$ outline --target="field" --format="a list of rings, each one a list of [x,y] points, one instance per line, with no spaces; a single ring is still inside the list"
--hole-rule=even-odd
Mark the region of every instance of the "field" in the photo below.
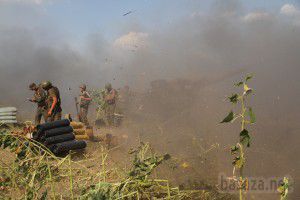
[[[218,132],[226,131],[227,134],[238,130],[238,126],[223,129],[219,124],[224,114],[209,112],[218,109],[209,107],[217,104],[194,92],[196,88],[202,87],[205,94],[216,95],[217,91],[211,90],[211,87],[203,87],[206,83],[182,80],[160,81],[153,82],[151,93],[134,93],[128,94],[128,99],[121,101],[120,106],[126,115],[120,127],[111,128],[94,126],[96,141],[89,141],[86,150],[79,152],[73,152],[65,158],[57,158],[34,142],[25,139],[20,128],[1,129],[1,147],[5,150],[0,150],[1,159],[1,195],[6,199],[142,199],[238,199],[238,193],[228,194],[221,191],[219,187],[218,177],[220,173],[231,174],[232,170],[230,163],[230,145],[236,141],[236,133],[228,138]],[[247,195],[247,199],[268,199],[280,198],[279,193],[273,193],[266,196]],[[251,153],[247,162],[252,162],[251,155],[260,155],[250,148],[245,154]],[[113,138],[110,146],[104,138],[106,134],[111,134]],[[247,163],[245,174],[249,174],[250,169],[255,169],[255,165],[249,167]],[[272,159],[272,152],[265,152],[265,156],[270,155]],[[15,156],[21,153],[19,147],[21,147],[22,157]],[[195,99],[202,100],[195,103]],[[199,110],[202,112],[193,112]]]
[[[4,199],[8,198],[17,199],[152,199],[155,197],[159,199],[235,199],[229,195],[217,193],[217,188],[207,185],[197,185],[181,186],[175,186],[168,180],[164,178],[164,172],[178,168],[168,153],[161,156],[155,153],[148,143],[142,143],[135,149],[126,149],[128,138],[124,135],[118,138],[124,144],[113,141],[110,149],[107,148],[105,142],[88,142],[88,148],[83,152],[72,153],[68,156],[64,158],[59,158],[55,157],[49,152],[43,151],[33,142],[26,139],[22,136],[14,134],[17,130],[9,129],[1,133],[1,141],[2,147],[6,149],[1,151],[1,156],[5,158],[1,160],[1,194]],[[118,135],[117,130],[106,130]],[[102,136],[97,133],[96,137],[100,138]],[[131,151],[131,155],[126,155],[128,151]],[[165,160],[167,164],[160,166]],[[30,145],[23,146],[27,141]],[[178,166],[186,168],[189,166]]]

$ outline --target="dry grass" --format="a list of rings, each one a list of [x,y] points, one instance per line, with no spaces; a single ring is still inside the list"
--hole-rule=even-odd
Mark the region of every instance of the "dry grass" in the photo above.
[[[0,193],[2,197],[16,199],[122,199],[150,199],[154,197],[161,199],[232,199],[232,197],[227,195],[222,195],[214,190],[209,191],[201,190],[181,190],[177,187],[172,187],[168,180],[160,179],[157,174],[156,167],[160,165],[164,161],[166,157],[155,154],[148,143],[140,146],[133,152],[132,156],[124,158],[126,161],[122,163],[115,161],[111,156],[118,147],[108,150],[105,146],[100,143],[89,143],[87,150],[82,152],[71,152],[66,158],[58,158],[44,148],[39,144],[27,139],[22,135],[14,134],[14,130],[7,131],[2,129],[0,137],[1,142],[7,143],[5,150],[0,150],[0,154],[3,158],[0,163],[1,189]],[[130,157],[134,159],[130,165],[128,161]],[[25,152],[24,156],[20,157],[21,150]],[[11,140],[10,144],[6,142]]]

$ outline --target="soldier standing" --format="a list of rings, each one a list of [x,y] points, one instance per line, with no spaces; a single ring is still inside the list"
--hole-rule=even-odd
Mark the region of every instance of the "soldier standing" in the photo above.
[[[80,87],[81,95],[80,93],[80,97],[79,95],[80,100],[79,104],[80,108],[79,118],[81,122],[82,122],[87,126],[89,125],[87,117],[89,105],[91,103],[92,99],[90,95],[86,90],[86,85],[84,84],[83,83]]]
[[[46,99],[46,94],[45,92],[40,85],[38,87],[35,83],[31,83],[29,86],[29,89],[32,91],[34,91],[34,95],[31,99],[27,99],[31,102],[33,102],[37,104],[37,109],[35,115],[35,125],[39,125],[41,122],[42,117],[43,117],[45,122],[47,121],[47,116]]]
[[[113,89],[111,84],[109,83],[105,85],[105,95],[104,99],[106,104],[105,109],[105,114],[108,125],[110,126],[114,125],[114,117],[116,106],[116,98],[117,94],[115,89]]]
[[[47,116],[48,114],[47,122],[58,121],[56,120],[61,120],[61,111],[62,113],[61,104],[60,93],[57,87],[53,86],[51,82],[49,81],[44,81],[41,85],[43,89],[47,91],[47,97],[46,101],[47,107]]]

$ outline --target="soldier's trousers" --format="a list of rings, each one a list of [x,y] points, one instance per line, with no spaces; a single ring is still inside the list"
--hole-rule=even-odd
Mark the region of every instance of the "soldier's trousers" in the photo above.
[[[79,112],[80,118],[80,122],[84,123],[86,126],[89,126],[88,117],[87,119],[88,111],[88,107],[80,107],[80,114]]]
[[[41,120],[43,116],[44,121],[47,122],[47,111],[46,109],[42,107],[38,107],[35,114],[35,125],[37,125],[41,124]]]
[[[114,104],[108,104],[105,109],[105,115],[106,117],[107,125],[112,126],[114,125],[114,117],[116,106],[115,102]]]

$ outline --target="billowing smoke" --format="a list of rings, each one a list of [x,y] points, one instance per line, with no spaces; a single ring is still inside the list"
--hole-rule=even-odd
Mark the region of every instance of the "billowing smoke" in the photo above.
[[[148,91],[151,81],[160,79],[169,80],[184,80],[194,84],[192,92],[182,94],[178,90],[178,96],[188,95],[179,102],[177,95],[169,96],[162,100],[178,109],[179,104],[185,105],[171,117],[168,110],[158,109],[156,115],[160,119],[157,131],[167,135],[168,144],[160,145],[172,147],[181,143],[187,132],[198,138],[205,138],[220,145],[218,169],[230,174],[230,157],[225,150],[237,140],[237,129],[229,128],[218,125],[219,121],[231,108],[222,100],[234,90],[231,86],[234,81],[240,80],[241,76],[248,73],[255,74],[252,85],[255,90],[255,95],[251,103],[257,113],[258,124],[253,129],[253,144],[250,151],[247,173],[253,176],[283,176],[290,173],[295,179],[299,177],[300,163],[296,156],[300,153],[298,145],[300,128],[299,124],[300,72],[300,12],[296,5],[285,4],[275,12],[260,10],[245,12],[240,1],[217,1],[209,12],[202,12],[192,9],[189,15],[159,30],[144,30],[140,27],[135,30],[126,31],[123,35],[113,41],[106,40],[101,33],[91,33],[79,47],[73,44],[71,36],[56,30],[55,25],[49,26],[40,23],[26,26],[15,22],[10,14],[1,12],[4,8],[0,9],[0,90],[0,105],[16,105],[25,113],[30,113],[33,109],[25,99],[31,95],[27,89],[28,83],[50,80],[62,90],[63,108],[66,112],[74,112],[74,107],[70,106],[80,83],[87,83],[91,88],[103,87],[105,82],[110,81],[117,87],[128,85],[135,91]],[[155,105],[150,105],[152,111]],[[185,99],[189,104],[184,104]]]

